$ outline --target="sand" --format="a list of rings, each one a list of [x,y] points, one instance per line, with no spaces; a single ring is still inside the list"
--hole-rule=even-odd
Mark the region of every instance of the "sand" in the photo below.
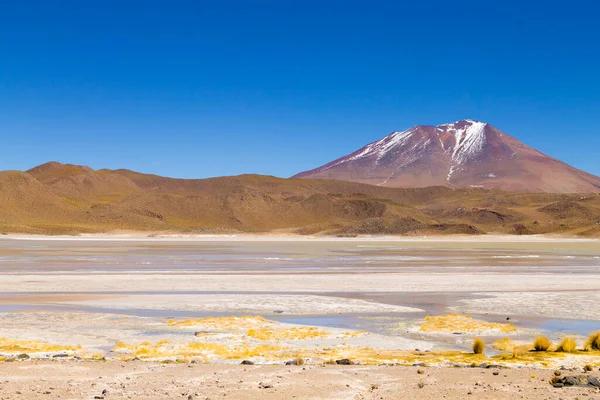
[[[470,368],[464,369],[358,366],[299,366],[183,365],[171,364],[79,362],[75,363],[57,362],[22,361],[11,363],[0,363],[0,398],[5,399],[31,399],[50,398],[73,399],[221,399],[332,399],[463,399],[467,398],[480,399],[592,399],[600,396],[598,389],[577,387],[554,388],[548,383],[554,372],[527,369],[499,370],[499,375],[493,375],[495,369]],[[565,375],[577,375],[583,372],[566,372]],[[418,374],[417,369],[422,369],[424,374]],[[591,374],[600,377],[600,371]]]

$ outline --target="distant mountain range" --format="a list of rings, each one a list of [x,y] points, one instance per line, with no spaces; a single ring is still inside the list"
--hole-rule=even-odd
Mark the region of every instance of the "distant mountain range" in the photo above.
[[[251,175],[194,180],[169,178],[126,170],[94,170],[89,167],[51,162],[26,171],[0,171],[0,233],[71,234],[120,230],[200,234],[237,233],[241,232],[260,233],[268,232],[343,236],[370,235],[415,235],[500,233],[519,234],[561,233],[592,237],[600,236],[600,196],[596,194],[513,193],[500,191],[437,186],[424,188],[393,188],[335,180],[283,179],[269,176]],[[458,149],[456,159],[470,159],[472,152]],[[463,173],[458,163],[448,180],[458,179]]]
[[[419,125],[401,132],[395,132],[354,152],[315,169],[297,174],[296,178],[345,180],[389,187],[413,187],[444,186],[470,188],[498,189],[517,192],[586,193],[600,191],[600,177],[584,172],[546,155],[526,145],[486,123],[469,120],[433,126]]]

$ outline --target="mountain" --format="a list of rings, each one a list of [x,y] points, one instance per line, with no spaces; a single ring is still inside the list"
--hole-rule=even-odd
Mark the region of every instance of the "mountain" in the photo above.
[[[503,233],[522,234],[564,233],[585,236],[600,236],[600,195],[528,193],[512,193],[500,191],[437,186],[422,188],[393,188],[335,180],[285,179],[270,176],[248,175],[202,179],[176,179],[126,170],[92,169],[88,167],[52,162],[24,171],[0,171],[0,233],[71,234],[114,231],[133,231],[202,234],[253,232],[258,233],[268,232],[343,236],[370,235],[415,235]]]
[[[581,171],[525,145],[509,135],[503,133],[489,124],[472,120],[462,120],[457,122],[433,126],[420,125],[401,132],[395,132],[354,152],[315,169],[297,174],[295,178],[346,180],[388,187],[423,187],[436,185],[493,189],[522,192],[576,193],[600,191],[600,177]]]

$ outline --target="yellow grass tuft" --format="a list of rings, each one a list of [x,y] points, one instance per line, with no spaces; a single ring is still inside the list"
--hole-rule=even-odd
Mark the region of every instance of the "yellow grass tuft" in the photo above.
[[[271,328],[255,329],[249,329],[247,332],[247,336],[260,340],[266,341],[267,340],[300,340],[307,339],[324,338],[330,336],[329,332],[321,330],[315,327],[292,327],[294,328],[275,329]]]
[[[600,350],[600,330],[589,335],[588,340],[587,340],[584,348],[586,351],[599,350]]]
[[[535,351],[548,351],[552,345],[552,342],[547,337],[543,336],[540,336],[535,339],[533,346]]]
[[[577,348],[576,347],[576,340],[570,337],[566,337],[564,338],[563,338],[558,347],[556,350],[558,352],[572,353],[576,352]]]
[[[428,332],[454,333],[454,332],[482,334],[491,331],[507,333],[515,332],[516,328],[515,325],[502,323],[490,323],[483,321],[472,319],[469,315],[453,314],[446,314],[448,315],[426,316],[424,321],[420,328],[421,331]]]
[[[17,340],[6,338],[0,338],[0,352],[3,353],[13,354],[18,353],[51,353],[69,351],[73,352],[78,350],[82,350],[81,346],[58,345],[36,340]]]
[[[483,353],[485,349],[485,345],[484,341],[480,338],[476,337],[473,342],[473,352],[476,354],[483,354]]]
[[[517,345],[514,341],[507,337],[493,342],[492,347],[496,350],[506,352],[513,352],[513,351]]]
[[[174,327],[198,327],[206,329],[225,330],[247,329],[261,326],[276,322],[269,321],[260,316],[235,316],[233,317],[208,317],[204,318],[179,320],[169,319],[168,324]]]

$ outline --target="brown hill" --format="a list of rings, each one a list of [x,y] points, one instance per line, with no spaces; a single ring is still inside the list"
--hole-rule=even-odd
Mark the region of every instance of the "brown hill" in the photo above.
[[[456,187],[473,187],[525,192],[574,193],[600,192],[600,178],[572,167],[531,148],[488,124],[471,120],[465,120],[436,126],[416,126],[402,132],[395,132],[352,153],[315,169],[297,174],[297,178],[346,180],[390,187],[423,187],[437,185]]]
[[[58,233],[93,232],[116,230],[170,231],[194,233],[241,232],[283,232],[348,236],[363,234],[419,235],[428,234],[475,234],[490,232],[528,234],[557,232],[591,236],[600,235],[600,195],[533,194],[508,193],[496,190],[460,189],[437,187],[403,189],[374,186],[360,183],[329,180],[284,179],[267,176],[247,175],[196,180],[175,179],[123,170],[93,170],[87,167],[49,163],[26,172],[8,171],[0,172],[0,232]]]

